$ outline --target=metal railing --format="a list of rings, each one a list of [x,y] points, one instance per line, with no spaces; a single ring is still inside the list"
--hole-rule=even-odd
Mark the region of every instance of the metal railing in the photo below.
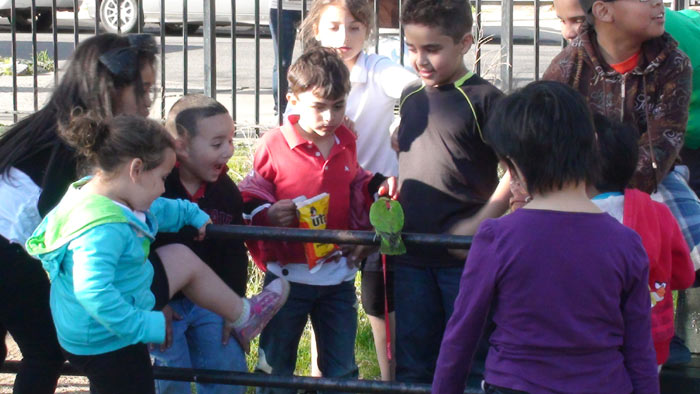
[[[366,380],[285,376],[243,372],[175,368],[154,366],[153,371],[156,379],[235,385],[255,386],[315,390],[326,390],[357,393],[399,393],[426,394],[430,393],[430,385]],[[379,245],[380,239],[374,232],[368,231],[338,230],[317,230],[237,225],[219,225],[209,224],[206,231],[207,237],[212,238],[314,242],[345,244]],[[401,235],[406,246],[438,246],[454,249],[468,249],[472,241],[472,236],[433,234],[405,233]],[[21,364],[17,361],[6,361],[0,372],[17,373]],[[84,376],[66,363],[60,374]],[[478,387],[466,388],[465,393],[482,393]]]
[[[256,373],[177,368],[153,366],[153,370],[155,379],[190,382],[261,387],[271,387],[304,390],[318,390],[357,393],[381,393],[386,394],[390,393],[411,394],[431,394],[431,385],[421,384],[376,381],[370,380],[360,380],[271,375]],[[17,361],[6,361],[0,372],[11,373],[17,373],[21,363]],[[85,376],[66,363],[60,373],[67,376]],[[484,393],[481,389],[469,386],[463,393],[470,394]]]

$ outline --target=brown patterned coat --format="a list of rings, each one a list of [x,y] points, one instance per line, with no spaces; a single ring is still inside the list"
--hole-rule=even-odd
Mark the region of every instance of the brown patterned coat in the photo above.
[[[687,123],[692,71],[688,57],[677,48],[677,42],[667,33],[660,37],[645,42],[642,46],[638,65],[635,69],[623,75],[613,70],[602,58],[594,29],[585,27],[578,38],[554,58],[542,79],[559,81],[568,84],[583,94],[594,113],[599,113],[637,127],[640,133],[640,154],[637,169],[630,186],[651,193],[676,162],[684,140],[685,128]]]

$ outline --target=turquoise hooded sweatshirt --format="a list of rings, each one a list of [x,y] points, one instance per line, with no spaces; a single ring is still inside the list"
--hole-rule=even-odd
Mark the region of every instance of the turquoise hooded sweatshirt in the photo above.
[[[210,218],[194,204],[188,201],[159,198],[154,201],[146,215],[146,221],[141,221],[130,210],[118,205],[106,197],[86,192],[80,189],[90,178],[84,178],[72,185],[61,201],[44,219],[26,243],[27,251],[41,261],[51,280],[50,305],[60,344],[66,351],[78,355],[92,355],[105,353],[138,343],[162,343],[165,338],[165,319],[161,312],[152,310],[156,299],[150,290],[154,270],[148,259],[150,245],[158,231],[174,232],[188,224],[200,229]]]

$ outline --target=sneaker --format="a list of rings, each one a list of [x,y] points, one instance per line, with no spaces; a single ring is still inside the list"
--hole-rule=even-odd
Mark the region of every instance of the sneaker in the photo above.
[[[243,323],[240,327],[234,328],[234,335],[246,353],[250,352],[250,341],[258,335],[265,326],[284,304],[288,298],[290,287],[289,282],[283,278],[278,278],[269,283],[260,293],[248,299],[250,306],[250,314],[248,320]]]

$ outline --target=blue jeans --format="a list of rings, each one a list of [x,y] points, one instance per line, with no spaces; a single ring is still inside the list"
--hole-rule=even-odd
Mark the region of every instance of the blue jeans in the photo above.
[[[162,353],[157,345],[150,353],[154,358],[154,365],[185,368],[206,369],[248,372],[245,355],[235,338],[231,337],[226,345],[222,345],[223,318],[216,314],[194,304],[186,298],[171,301],[168,305],[183,318],[172,323],[173,335],[173,345]],[[191,394],[190,383],[165,380],[156,380],[156,392],[162,394]],[[237,386],[210,384],[197,384],[197,394],[204,394],[245,393],[246,387]]]
[[[284,113],[287,104],[286,95],[288,85],[286,75],[291,62],[296,38],[297,26],[300,22],[301,18],[301,11],[285,10],[283,9],[281,15],[281,26],[277,27],[277,18],[278,10],[271,7],[269,24],[275,56],[275,61],[273,64],[272,89],[275,102],[275,111],[277,111],[278,94],[281,94],[281,113]],[[280,44],[281,56],[280,60],[281,64],[282,80],[278,81],[277,62],[280,55],[278,52],[278,40]]]
[[[324,377],[349,379],[358,377],[358,369],[355,362],[354,351],[357,328],[357,298],[353,281],[348,281],[337,285],[327,286],[318,286],[295,283],[290,283],[291,288],[287,302],[273,318],[261,333],[257,371],[271,374],[291,376],[295,369],[298,345],[309,315],[315,332],[318,351],[318,366]],[[269,388],[260,387],[257,393],[284,393],[295,394],[297,390],[293,389]],[[277,277],[268,273],[265,279],[265,285]]]
[[[439,268],[418,267],[402,264],[403,256],[397,256],[391,259],[394,267],[395,316],[396,322],[396,380],[401,382],[420,383],[432,383],[442,338],[448,321],[454,309],[454,302],[457,296],[463,267]]]

